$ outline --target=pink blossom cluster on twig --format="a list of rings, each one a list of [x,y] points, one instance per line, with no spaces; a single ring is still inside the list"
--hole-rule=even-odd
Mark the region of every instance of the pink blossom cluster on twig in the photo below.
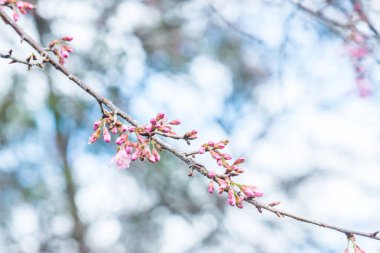
[[[16,21],[18,21],[20,16],[19,14],[27,14],[27,11],[30,10],[34,10],[35,8],[35,6],[34,5],[30,3],[25,1],[9,0],[0,0],[0,6],[6,6],[12,9],[13,11],[13,19]]]

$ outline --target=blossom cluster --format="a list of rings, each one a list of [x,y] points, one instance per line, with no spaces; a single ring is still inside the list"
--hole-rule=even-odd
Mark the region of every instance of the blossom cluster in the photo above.
[[[116,119],[115,116],[106,112],[102,119],[97,120],[94,124],[94,131],[89,140],[89,144],[96,142],[100,137],[102,132],[104,142],[111,142],[111,133],[117,135],[115,142],[118,145],[116,154],[111,163],[117,168],[121,169],[125,169],[129,167],[132,161],[139,159],[142,161],[147,160],[153,163],[156,163],[160,161],[160,153],[161,147],[153,137],[156,134],[170,134],[174,135],[177,134],[173,131],[172,127],[181,123],[179,120],[168,121],[164,113],[159,113],[156,117],[151,119],[149,124],[139,127],[127,126]],[[197,138],[193,131],[189,132],[185,138]]]
[[[243,208],[243,201],[248,198],[262,197],[264,193],[257,188],[257,187],[249,185],[239,184],[233,181],[231,177],[237,176],[243,173],[245,169],[241,168],[241,164],[245,162],[245,158],[240,158],[236,159],[233,163],[231,163],[232,157],[227,153],[220,151],[225,148],[229,141],[227,140],[222,140],[218,142],[209,142],[201,146],[197,154],[204,154],[208,152],[218,165],[225,169],[223,175],[219,176],[216,175],[215,171],[211,171],[207,176],[211,179],[208,185],[208,191],[213,194],[214,190],[214,181],[219,185],[218,193],[221,194],[224,192],[228,192],[228,201],[229,205],[234,206],[236,205],[239,208]]]
[[[64,65],[66,59],[70,56],[68,55],[73,52],[73,48],[65,43],[68,42],[69,42],[73,40],[73,37],[71,36],[65,36],[61,38],[54,40],[49,43],[49,48],[48,50],[53,52],[58,59],[60,64]]]
[[[160,155],[161,147],[153,137],[157,134],[178,139],[183,139],[187,142],[197,138],[197,131],[193,130],[186,133],[182,136],[178,136],[172,127],[182,123],[178,120],[168,121],[164,113],[158,113],[156,117],[152,118],[149,123],[140,127],[128,126],[118,121],[115,115],[106,111],[102,118],[94,122],[94,132],[90,137],[88,143],[90,144],[95,142],[102,136],[104,141],[108,143],[111,142],[111,134],[117,135],[115,142],[117,145],[116,155],[112,158],[112,165],[119,169],[125,169],[130,168],[131,162],[138,159],[142,161],[147,160],[153,163],[160,162]],[[239,158],[231,162],[232,156],[221,151],[228,144],[228,140],[224,140],[217,142],[210,142],[203,144],[196,153],[201,154],[209,153],[212,158],[216,160],[217,164],[226,170],[222,175],[217,175],[214,170],[209,172],[208,176],[211,180],[208,186],[208,192],[214,193],[214,183],[216,182],[219,187],[219,193],[228,192],[228,203],[232,206],[243,208],[242,200],[263,196],[262,192],[254,186],[249,185],[239,184],[233,181],[232,178],[241,174],[245,171],[240,165],[245,162],[244,158]]]
[[[35,9],[35,7],[34,5],[30,3],[25,1],[9,0],[0,0],[0,5],[10,7],[13,11],[13,19],[16,21],[18,21],[20,16],[20,12],[22,14],[27,14],[27,11]]]

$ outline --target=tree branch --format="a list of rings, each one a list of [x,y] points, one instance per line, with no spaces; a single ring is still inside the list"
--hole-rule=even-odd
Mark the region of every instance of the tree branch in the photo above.
[[[25,33],[23,29],[7,15],[4,9],[0,8],[0,16],[6,24],[10,25],[16,32],[20,36],[22,41],[26,41],[31,46],[43,57],[47,59],[50,64],[76,84],[87,93],[96,99],[98,103],[106,106],[116,114],[124,119],[133,126],[137,127],[139,126],[138,122],[131,117],[106,98],[96,92],[67,69],[61,65],[51,56],[46,52],[42,46],[26,33]],[[379,231],[371,233],[365,233],[338,227],[321,222],[299,216],[274,208],[271,204],[267,205],[251,198],[249,199],[245,199],[245,201],[255,206],[261,213],[262,209],[266,210],[280,217],[286,216],[295,220],[338,231],[347,235],[356,235],[366,237],[377,240],[380,240],[378,235]],[[201,164],[197,163],[194,159],[188,157],[186,153],[179,151],[160,139],[155,139],[157,143],[161,145],[162,148],[172,153],[188,165],[191,170],[197,170],[201,175],[208,176],[209,171]]]

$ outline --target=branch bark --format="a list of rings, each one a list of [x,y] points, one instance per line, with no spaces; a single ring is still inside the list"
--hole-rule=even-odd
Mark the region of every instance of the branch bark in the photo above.
[[[21,41],[25,41],[39,53],[43,57],[47,58],[52,66],[63,74],[96,100],[100,104],[102,104],[109,108],[114,113],[118,115],[133,126],[137,127],[139,126],[138,122],[106,98],[95,91],[73,74],[66,68],[58,63],[54,58],[47,53],[41,45],[30,36],[15,22],[8,16],[4,10],[0,8],[0,16],[6,24],[10,25],[15,32],[21,37]],[[255,206],[261,214],[263,208],[279,217],[288,217],[301,222],[307,223],[321,227],[331,229],[347,235],[355,235],[369,238],[377,240],[380,240],[378,235],[379,231],[368,233],[343,228],[307,218],[283,211],[266,204],[264,204],[252,198],[250,199],[246,199],[245,201]],[[194,159],[187,157],[189,155],[172,147],[167,143],[160,139],[156,139],[157,143],[161,145],[162,148],[172,153],[188,165],[191,170],[195,170],[206,177],[209,171],[201,164],[197,163]]]

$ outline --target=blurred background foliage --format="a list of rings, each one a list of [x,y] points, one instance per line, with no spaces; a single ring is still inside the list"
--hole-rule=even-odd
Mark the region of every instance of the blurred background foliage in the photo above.
[[[366,103],[369,107],[361,108],[371,116],[370,126],[378,126],[378,100],[377,85],[372,85],[373,95],[364,102],[357,97],[351,61],[345,54],[342,36],[303,12],[288,1],[192,1],[148,0],[144,1],[88,0],[78,1],[38,0],[35,14],[22,17],[19,23],[39,41],[46,45],[53,39],[67,35],[75,36],[72,43],[75,53],[67,60],[67,67],[94,88],[141,122],[146,122],[158,112],[165,112],[170,119],[179,118],[184,124],[177,132],[199,129],[201,139],[189,148],[196,149],[198,144],[227,137],[234,141],[231,152],[236,156],[258,157],[257,165],[249,164],[246,181],[261,187],[271,196],[268,200],[288,198],[299,204],[293,210],[315,216],[313,204],[302,208],[308,198],[301,193],[308,181],[313,183],[304,191],[312,195],[320,191],[315,188],[328,174],[333,180],[343,172],[339,169],[353,162],[347,158],[343,163],[335,162],[349,153],[361,161],[367,156],[357,158],[357,150],[345,150],[346,143],[319,143],[313,132],[298,136],[293,133],[309,126],[288,124],[293,118],[324,124],[313,112],[330,111],[333,115],[346,114],[342,108],[356,108],[358,103]],[[51,68],[26,70],[23,66],[9,65],[2,59],[0,71],[0,252],[7,252],[250,252],[306,252],[335,252],[344,248],[344,238],[338,235],[330,242],[323,236],[315,236],[315,230],[287,221],[280,222],[270,215],[261,216],[251,207],[236,211],[227,206],[225,197],[210,196],[206,190],[206,181],[201,177],[187,178],[187,167],[165,151],[159,164],[135,162],[127,172],[109,169],[109,159],[114,155],[115,145],[102,143],[86,145],[92,130],[92,123],[102,115],[96,102]],[[3,24],[0,29],[1,52],[13,48],[15,56],[24,57],[31,53],[31,48],[20,43],[16,34]],[[332,14],[352,7],[352,1],[303,1],[311,8],[317,9],[328,2],[334,2]],[[359,223],[342,223],[364,229],[373,222],[374,214],[358,216]],[[366,181],[362,181],[373,189],[370,201],[376,200],[379,189]],[[277,143],[299,144],[295,150],[287,145],[276,151]],[[366,2],[371,15],[376,17],[375,4]],[[260,151],[255,146],[265,149],[266,158],[260,161]],[[327,149],[333,151],[314,156],[309,154]],[[372,60],[368,65],[374,73],[378,67]],[[319,218],[335,218],[321,211]],[[371,168],[380,163],[371,156]],[[182,149],[190,149],[185,145],[171,142]],[[380,132],[371,128],[371,138]],[[293,162],[298,153],[303,162]],[[367,248],[379,249],[378,245],[369,244]],[[378,51],[374,42],[373,55]],[[302,108],[308,112],[297,114]]]

